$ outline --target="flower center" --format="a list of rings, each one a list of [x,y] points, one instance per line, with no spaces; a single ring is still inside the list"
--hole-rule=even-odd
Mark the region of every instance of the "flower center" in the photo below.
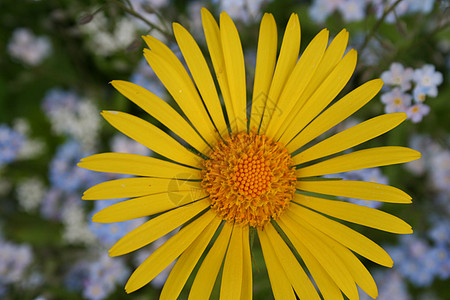
[[[209,160],[205,161],[202,185],[209,194],[212,209],[225,220],[238,224],[261,228],[272,219],[277,219],[290,202],[295,191],[295,185],[296,179],[291,157],[284,146],[263,135],[259,135],[252,133],[239,133],[219,142],[216,146]]]

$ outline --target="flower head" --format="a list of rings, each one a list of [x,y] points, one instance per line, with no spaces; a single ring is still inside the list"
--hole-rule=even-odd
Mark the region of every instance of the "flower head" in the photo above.
[[[0,124],[0,167],[14,161],[18,158],[18,155],[24,145],[26,140],[24,135],[17,131],[11,128],[5,124]]]
[[[408,94],[407,93],[403,93],[399,88],[394,88],[392,91],[385,93],[381,96],[381,101],[386,105],[385,108],[385,112],[387,113],[402,112],[406,112],[408,107],[410,106],[412,97]]]
[[[430,107],[426,105],[421,103],[417,103],[417,104],[411,106],[407,109],[407,113],[408,117],[413,123],[417,123],[421,121],[423,117],[429,113],[430,111]]]
[[[398,86],[403,91],[409,90],[411,87],[411,81],[413,78],[414,73],[413,69],[409,68],[404,68],[402,64],[398,63],[392,63],[389,70],[382,73],[381,78],[386,84],[394,86]]]
[[[124,236],[110,250],[111,257],[125,254],[146,246],[184,224],[179,231],[157,249],[134,271],[125,287],[127,292],[132,292],[144,286],[178,258],[162,290],[161,299],[176,299],[193,271],[198,266],[190,292],[190,299],[208,298],[221,270],[221,296],[225,299],[252,299],[252,265],[251,252],[261,248],[275,298],[320,299],[317,291],[294,253],[298,253],[324,298],[337,299],[344,294],[351,299],[358,299],[357,284],[372,297],[378,296],[374,280],[352,251],[381,265],[391,267],[394,263],[383,249],[367,238],[328,216],[389,232],[405,234],[412,232],[411,227],[399,218],[375,209],[329,198],[344,197],[386,202],[411,203],[411,197],[394,187],[374,182],[324,179],[320,176],[411,161],[420,157],[419,152],[403,147],[380,147],[335,155],[389,131],[407,118],[405,112],[378,116],[347,129],[311,146],[310,142],[348,117],[372,99],[382,87],[381,79],[369,81],[330,105],[348,82],[356,66],[356,50],[346,52],[348,33],[343,29],[328,46],[328,30],[323,30],[310,42],[299,59],[300,39],[300,23],[296,14],[292,14],[285,31],[279,55],[276,22],[271,14],[265,14],[261,21],[252,97],[247,97],[246,74],[242,46],[238,32],[231,18],[224,11],[220,16],[220,26],[208,10],[202,9],[202,19],[207,45],[223,100],[222,106],[208,64],[193,37],[179,23],[173,26],[175,36],[190,73],[171,50],[160,41],[150,36],[143,37],[149,48],[144,50],[145,58],[185,116],[181,116],[172,106],[149,91],[133,83],[115,80],[111,83],[118,91],[145,110],[175,134],[175,138],[148,122],[123,112],[107,111],[102,113],[108,122],[126,135],[154,151],[165,159],[122,153],[103,153],[84,158],[78,165],[95,171],[131,174],[139,177],[118,179],[99,184],[86,191],[82,198],[86,200],[133,198],[108,207],[93,215],[93,222],[113,223],[152,215],[150,220]],[[250,245],[250,232],[256,233],[260,244]]]
[[[48,37],[38,37],[33,34],[29,29],[25,28],[18,28],[14,30],[14,31],[10,41],[8,45],[8,51],[11,56],[26,64],[30,66],[37,66],[46,58],[51,54],[52,48],[51,44]]]
[[[417,85],[423,87],[427,88],[427,95],[432,97],[436,97],[438,93],[437,88],[443,81],[442,73],[435,71],[435,66],[430,64],[426,64],[422,68],[414,70],[413,79]]]

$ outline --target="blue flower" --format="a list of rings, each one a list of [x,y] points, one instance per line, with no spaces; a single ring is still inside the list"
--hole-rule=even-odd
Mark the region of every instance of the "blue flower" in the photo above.
[[[27,245],[17,245],[10,242],[0,241],[0,285],[5,285],[15,283],[22,281],[24,276],[27,269],[30,265],[33,260],[33,254],[31,248]]]
[[[16,160],[19,152],[25,143],[25,137],[20,133],[12,129],[4,124],[0,124],[0,167]]]
[[[89,171],[76,166],[79,161],[88,154],[83,152],[79,143],[73,140],[72,140],[65,143],[57,149],[57,152],[50,164],[49,178],[52,185],[54,187],[70,193],[75,191],[81,188],[85,188],[93,184],[92,180],[95,180],[95,175]]]
[[[144,220],[137,219],[116,223],[106,223],[108,224],[92,222],[92,219],[89,223],[89,228],[102,244],[109,247],[116,243],[119,239],[132,230],[143,224]],[[117,200],[101,200],[95,201],[95,205],[93,211],[91,212],[91,216],[103,209],[113,204],[121,201],[122,199]]]
[[[411,106],[407,108],[406,112],[408,116],[408,120],[409,118],[413,123],[417,123],[421,121],[422,121],[423,117],[427,115],[430,111],[430,107],[426,105],[421,103],[417,103],[417,104]]]
[[[401,91],[408,91],[411,87],[411,81],[413,78],[414,71],[410,68],[405,68],[401,63],[395,62],[391,64],[389,71],[385,71],[381,74],[381,78],[385,84],[393,86],[398,86]]]
[[[426,94],[432,97],[436,97],[438,93],[437,87],[443,82],[443,77],[441,72],[435,71],[435,66],[430,64],[426,64],[421,68],[414,71],[413,79],[416,83],[417,86],[422,86],[428,89]]]
[[[381,95],[381,101],[386,105],[385,108],[385,113],[402,112],[406,112],[407,109],[411,103],[411,95],[410,95],[406,93],[402,92],[400,88],[394,88],[394,89],[388,92]]]

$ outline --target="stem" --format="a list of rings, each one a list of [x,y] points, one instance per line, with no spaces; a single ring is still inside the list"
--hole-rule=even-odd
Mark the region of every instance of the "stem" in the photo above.
[[[158,30],[160,32],[170,39],[171,35],[168,31],[155,24],[154,24],[135,11],[131,8],[129,8],[126,6],[121,2],[117,0],[108,0],[111,2],[122,9],[127,13],[141,20],[149,26],[150,28]]]
[[[384,21],[389,13],[393,11],[398,4],[404,0],[397,0],[395,3],[386,10],[384,12],[380,19],[377,22],[372,28],[370,32],[366,36],[361,47],[358,52],[361,54],[363,53],[369,42],[374,36],[376,32],[380,26]]]

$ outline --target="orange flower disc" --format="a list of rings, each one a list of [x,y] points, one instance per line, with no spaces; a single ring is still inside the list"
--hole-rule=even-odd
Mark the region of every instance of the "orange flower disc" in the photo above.
[[[272,219],[277,219],[290,202],[295,191],[295,185],[296,179],[291,157],[284,146],[263,135],[258,135],[254,133],[239,133],[219,142],[215,148],[209,160],[205,160],[202,185],[209,194],[212,209],[225,220],[238,224],[261,228]]]

